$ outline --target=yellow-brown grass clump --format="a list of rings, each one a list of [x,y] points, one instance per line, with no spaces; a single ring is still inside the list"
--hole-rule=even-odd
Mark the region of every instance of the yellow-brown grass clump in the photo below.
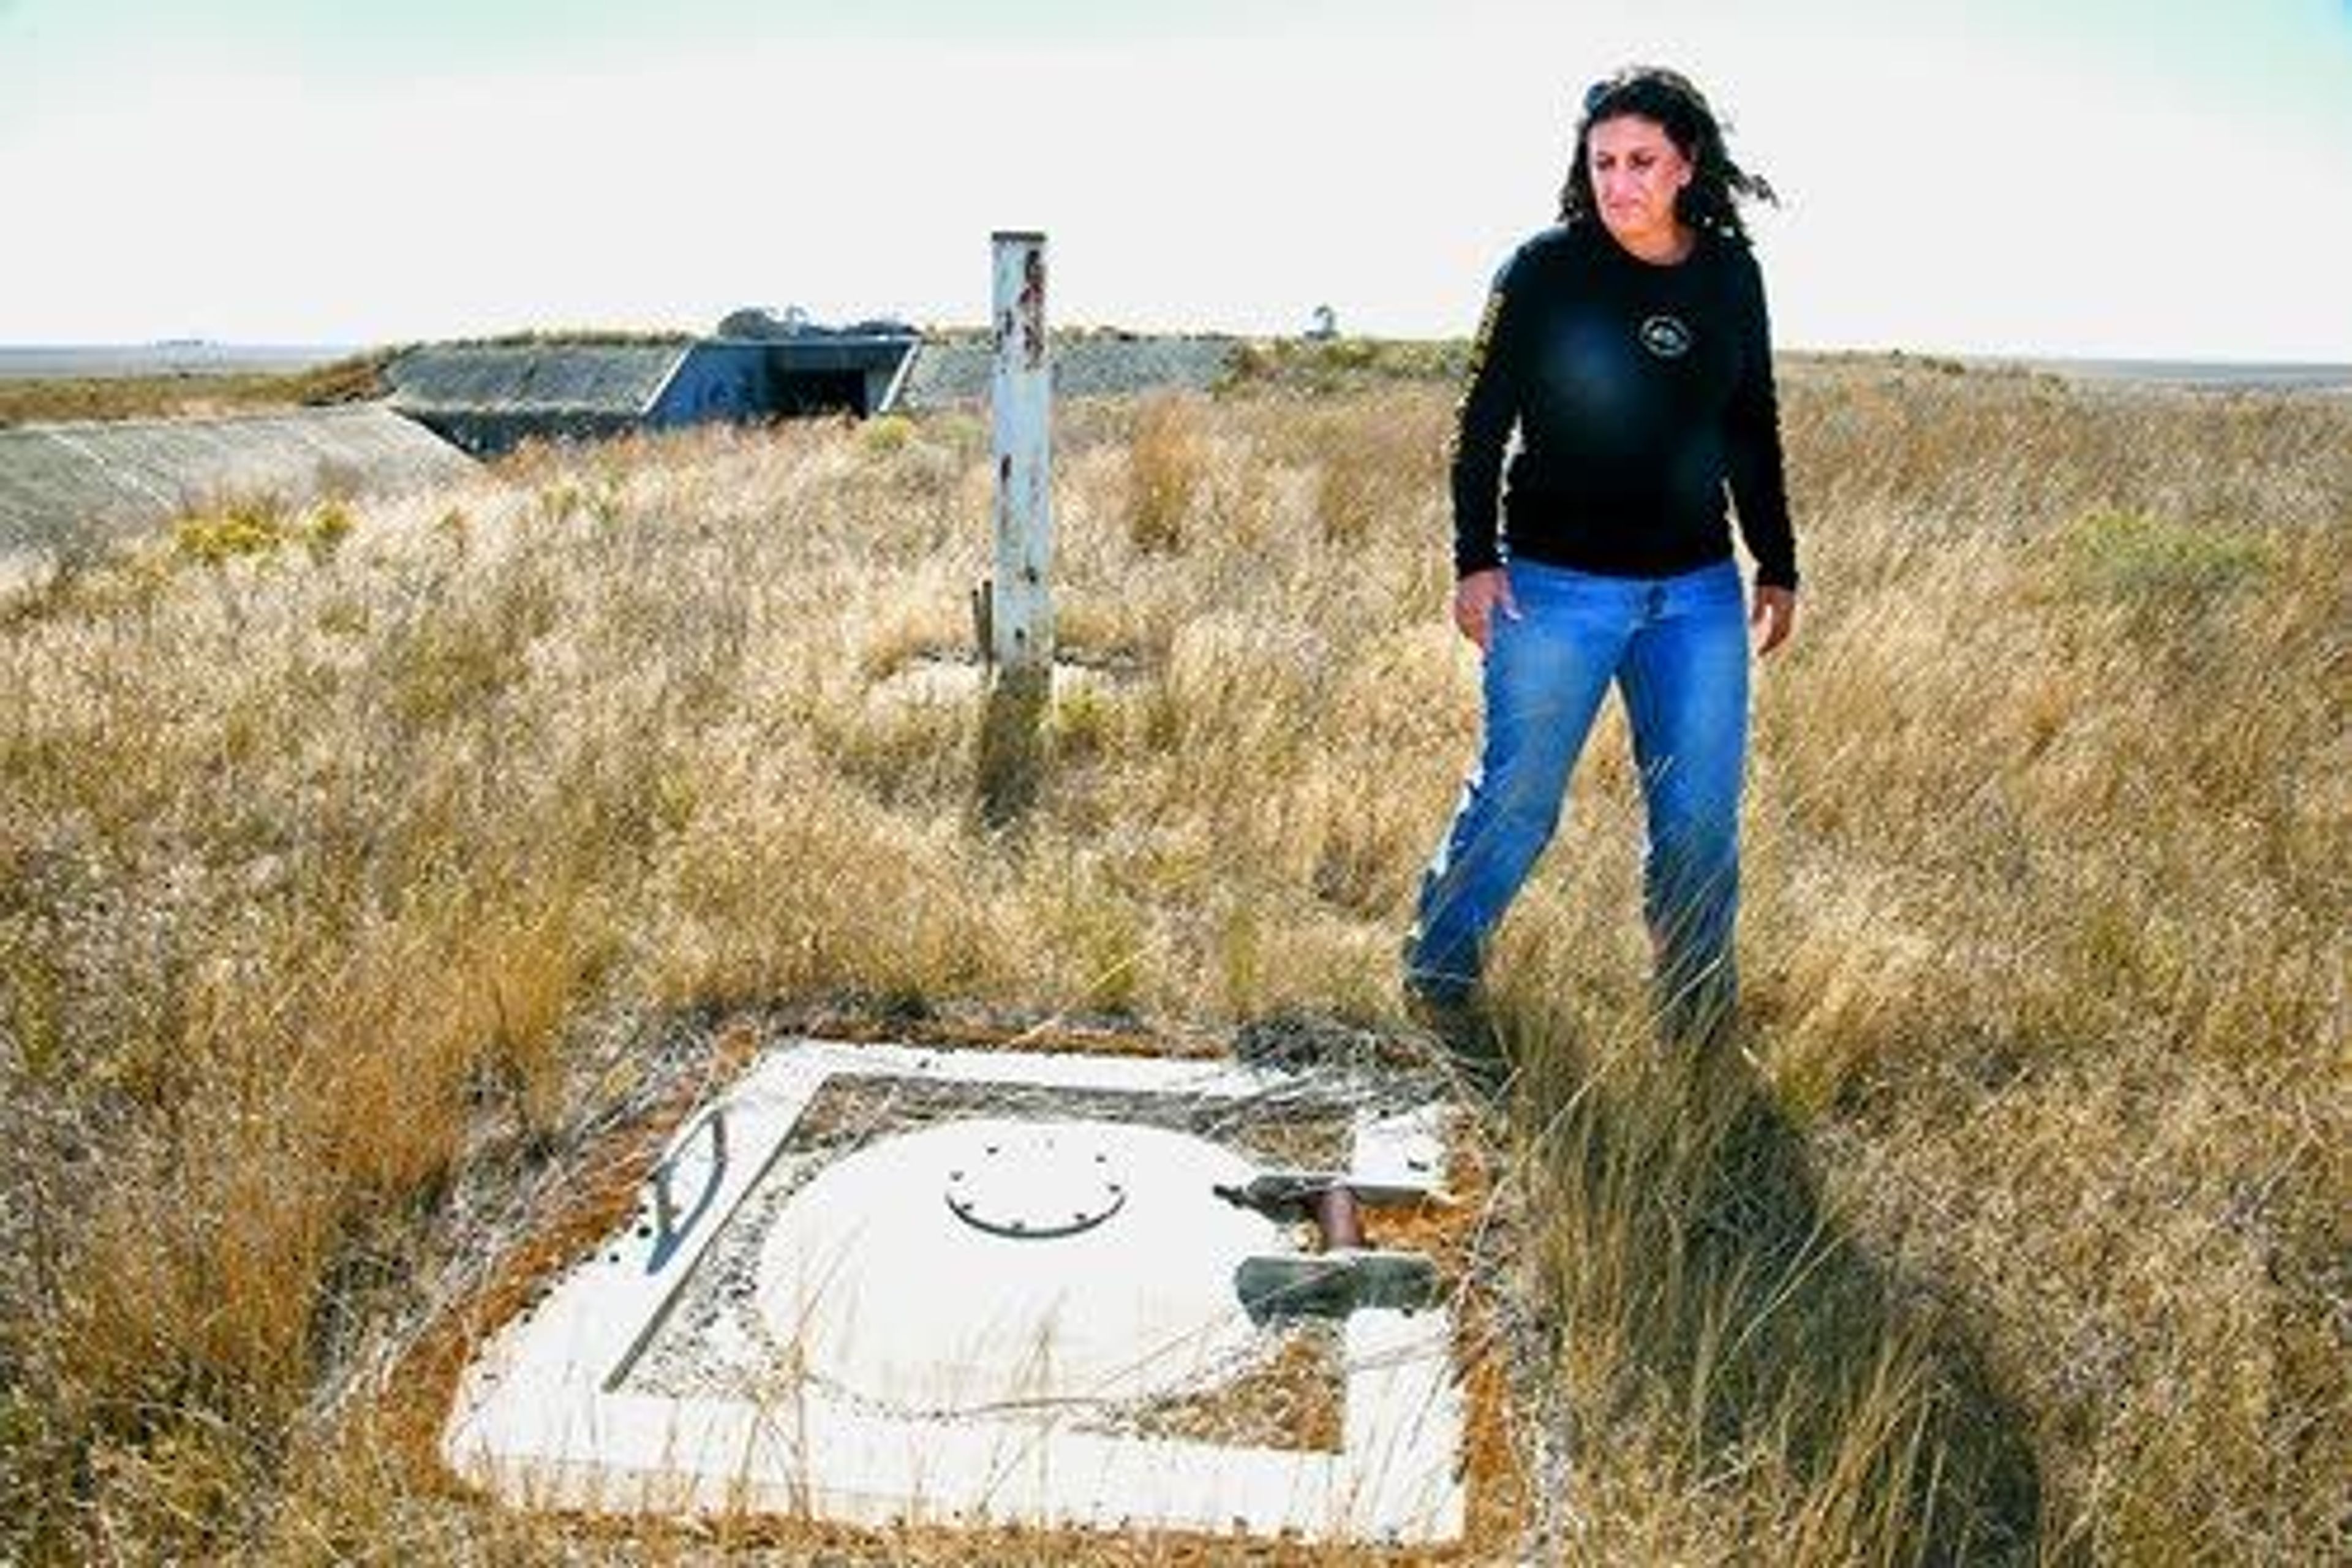
[[[1134,429],[1128,445],[1127,529],[1131,542],[1145,551],[1171,551],[1183,544],[1186,522],[1202,484],[1208,456],[1199,398],[1160,393],[1144,398],[1136,409]]]
[[[1395,939],[1475,739],[1475,659],[1444,624],[1445,384],[1402,383],[1333,401],[1287,391],[1066,410],[1057,434],[1061,626],[1100,678],[1048,717],[1035,795],[1012,831],[976,805],[979,715],[968,700],[891,683],[969,634],[968,590],[986,573],[987,460],[968,417],[699,434],[522,456],[461,490],[347,509],[328,549],[176,547],[15,595],[0,614],[0,1558],[561,1555],[574,1528],[437,1492],[369,1416],[379,1380],[563,1193],[603,1179],[611,1131],[718,1068],[709,1020],[741,1005],[1130,1016],[1200,1027],[1294,1014],[1396,1026]],[[1567,1561],[2319,1561],[2340,1545],[2346,1389],[2347,779],[2344,708],[2352,407],[2323,397],[2187,397],[1851,362],[1790,367],[1785,411],[1809,585],[1798,641],[1761,671],[1745,873],[1746,1062],[1658,1062],[1643,1033],[1633,804],[1621,725],[1597,735],[1562,832],[1496,954],[1502,1022],[1525,1069],[1506,1151],[1528,1232],[1495,1279],[1544,1335],[1566,1477],[1545,1552]]]

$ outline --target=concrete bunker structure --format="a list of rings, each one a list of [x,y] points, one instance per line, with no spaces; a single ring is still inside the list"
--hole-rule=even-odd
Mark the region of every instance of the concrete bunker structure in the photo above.
[[[440,1448],[453,1470],[514,1505],[600,1511],[771,1514],[859,1526],[1142,1528],[1393,1546],[1449,1543],[1465,1531],[1467,1399],[1458,1363],[1458,1302],[1426,1257],[1364,1246],[1359,1207],[1442,1207],[1450,1110],[1322,1078],[1220,1061],[793,1040],[769,1047],[736,1085],[675,1134],[627,1224],[482,1343],[461,1375]]]
[[[835,412],[866,416],[890,407],[918,341],[913,329],[875,324],[836,331],[812,327],[772,338],[566,339],[425,345],[403,353],[387,367],[391,407],[477,457],[496,456],[530,438],[590,440],[709,422],[742,422]]]

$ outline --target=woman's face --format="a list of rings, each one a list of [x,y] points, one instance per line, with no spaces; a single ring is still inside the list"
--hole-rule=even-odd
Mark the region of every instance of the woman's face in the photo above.
[[[1693,177],[1693,166],[1657,121],[1636,115],[1619,115],[1591,125],[1587,139],[1588,169],[1596,204],[1604,225],[1620,244],[1637,254],[1654,255],[1678,247],[1682,233],[1675,214],[1675,197]]]

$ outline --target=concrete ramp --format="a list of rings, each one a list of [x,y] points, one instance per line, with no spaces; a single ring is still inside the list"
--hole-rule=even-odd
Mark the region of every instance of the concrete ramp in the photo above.
[[[446,483],[475,472],[473,461],[424,428],[380,405],[362,405],[215,418],[35,425],[0,431],[0,569],[22,569],[152,529],[206,500],[230,495],[269,494],[296,506],[327,494],[386,494]]]

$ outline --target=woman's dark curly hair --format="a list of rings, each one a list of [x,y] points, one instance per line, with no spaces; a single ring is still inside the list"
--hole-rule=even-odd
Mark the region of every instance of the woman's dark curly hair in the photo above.
[[[1559,220],[1568,224],[1592,217],[1597,210],[1589,167],[1591,130],[1597,123],[1624,115],[1654,121],[1694,167],[1693,178],[1676,197],[1676,216],[1685,224],[1744,242],[1748,238],[1737,205],[1741,197],[1774,204],[1778,201],[1768,181],[1739,167],[1728,155],[1722,129],[1702,93],[1683,75],[1662,67],[1627,67],[1587,89],[1577,128],[1574,153],[1560,197]]]

